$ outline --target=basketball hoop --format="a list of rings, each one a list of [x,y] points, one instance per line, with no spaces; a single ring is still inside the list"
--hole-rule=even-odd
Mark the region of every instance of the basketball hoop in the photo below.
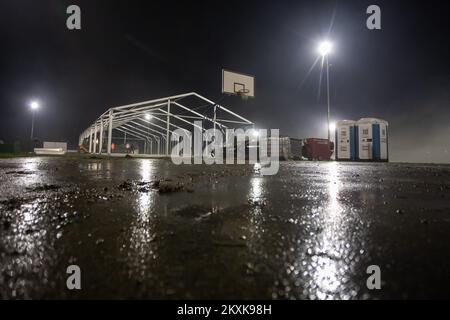
[[[255,98],[254,89],[254,76],[222,69],[222,93],[239,96],[243,100],[248,100],[248,98]]]
[[[247,94],[251,91],[248,89],[240,89],[240,90],[236,92],[239,97],[241,97],[242,100],[248,100],[249,95]]]

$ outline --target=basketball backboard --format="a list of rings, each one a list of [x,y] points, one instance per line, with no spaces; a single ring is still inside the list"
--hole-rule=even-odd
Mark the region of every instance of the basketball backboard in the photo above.
[[[242,98],[255,97],[254,86],[254,78],[253,76],[235,72],[222,69],[222,93],[224,93],[241,96]]]

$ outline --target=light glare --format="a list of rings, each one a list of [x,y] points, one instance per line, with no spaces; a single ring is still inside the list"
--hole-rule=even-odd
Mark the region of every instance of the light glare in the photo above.
[[[335,122],[331,122],[329,126],[329,130],[332,132],[334,132],[336,129],[336,124]]]
[[[33,110],[37,110],[39,107],[39,103],[35,101],[32,101],[30,104],[31,109]]]
[[[318,52],[321,54],[319,55],[325,56],[329,54],[332,50],[333,44],[331,42],[327,41],[324,41],[320,43],[318,47]]]

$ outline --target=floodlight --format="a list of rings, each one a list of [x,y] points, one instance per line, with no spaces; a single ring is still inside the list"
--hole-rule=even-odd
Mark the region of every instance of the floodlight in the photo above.
[[[329,54],[332,51],[333,45],[331,42],[327,41],[324,41],[320,43],[318,47],[318,51],[320,55],[325,56]]]

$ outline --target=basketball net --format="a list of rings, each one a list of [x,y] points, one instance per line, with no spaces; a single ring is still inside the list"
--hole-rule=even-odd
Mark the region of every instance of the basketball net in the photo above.
[[[238,91],[237,94],[241,99],[245,101],[249,99],[248,98],[249,89],[242,89]]]

